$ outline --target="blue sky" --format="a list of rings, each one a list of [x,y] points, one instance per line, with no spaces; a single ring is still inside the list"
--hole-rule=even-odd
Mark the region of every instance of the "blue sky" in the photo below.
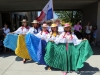
[[[58,17],[55,13],[54,11],[54,19],[57,19]],[[41,11],[39,11],[38,13],[38,17],[40,15]]]

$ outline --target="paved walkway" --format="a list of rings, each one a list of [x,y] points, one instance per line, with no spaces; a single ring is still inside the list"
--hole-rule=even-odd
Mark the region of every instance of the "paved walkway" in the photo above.
[[[35,62],[31,61],[29,61],[25,64],[22,63],[22,59],[18,57],[11,52],[12,53],[0,54],[0,75],[62,75],[62,72],[60,71],[47,71],[43,68],[46,66],[36,64]],[[78,70],[82,72],[80,74],[75,72],[69,73],[66,75],[100,75],[100,71],[99,73],[100,67],[100,47],[93,47],[94,55],[93,55],[86,61],[85,65],[82,69]],[[96,72],[97,71],[99,72]]]

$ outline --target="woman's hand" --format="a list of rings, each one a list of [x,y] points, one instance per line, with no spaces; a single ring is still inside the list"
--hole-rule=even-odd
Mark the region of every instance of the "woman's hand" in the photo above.
[[[41,38],[41,40],[46,40],[43,38]]]
[[[27,34],[22,34],[24,36]]]
[[[14,32],[10,32],[9,34],[14,34]]]
[[[50,40],[50,42],[55,42],[52,40]]]
[[[84,41],[88,39],[85,38],[81,41]]]

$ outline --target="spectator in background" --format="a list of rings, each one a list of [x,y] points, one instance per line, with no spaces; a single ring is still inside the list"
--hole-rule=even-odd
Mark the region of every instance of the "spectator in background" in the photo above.
[[[93,43],[92,43],[95,47],[96,43],[97,33],[97,26],[94,26],[93,29]]]
[[[75,26],[74,24],[74,33],[78,38],[79,39],[83,39],[83,36],[81,32],[82,28],[82,25],[81,27],[79,20]]]
[[[3,28],[1,29],[0,30],[3,30],[3,33],[1,35],[3,36],[0,36],[0,38],[3,38],[1,39],[0,40],[4,40],[4,38],[10,31],[9,27],[8,29],[8,24],[5,23]],[[4,54],[6,52],[6,48],[4,46]]]
[[[2,27],[4,34],[4,36],[8,34],[10,31],[10,29],[9,29],[7,24],[5,22],[4,27],[3,29]]]
[[[90,22],[88,22],[88,24],[84,27],[85,31],[85,35],[89,42],[90,42],[91,34],[92,30],[92,26]]]
[[[48,31],[51,32],[51,24],[54,23],[50,20],[46,22],[48,26]]]
[[[4,35],[2,37],[4,38],[10,31],[9,27],[8,29],[8,24],[5,23],[3,28],[0,29],[1,30],[4,32],[0,35]]]
[[[56,19],[54,23],[58,26],[58,32],[60,33],[64,32],[64,28],[61,24],[59,19]]]

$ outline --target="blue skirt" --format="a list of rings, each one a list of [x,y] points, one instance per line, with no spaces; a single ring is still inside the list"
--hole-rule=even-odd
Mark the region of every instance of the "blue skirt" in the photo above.
[[[42,40],[39,38],[31,34],[27,34],[25,38],[27,48],[31,58],[36,62],[38,62],[40,64],[45,64],[44,60],[45,50],[46,42],[43,40]]]
[[[4,46],[14,51],[15,51],[16,47],[17,47],[17,43],[18,35],[16,34],[10,34],[6,35],[6,36],[3,42]]]

